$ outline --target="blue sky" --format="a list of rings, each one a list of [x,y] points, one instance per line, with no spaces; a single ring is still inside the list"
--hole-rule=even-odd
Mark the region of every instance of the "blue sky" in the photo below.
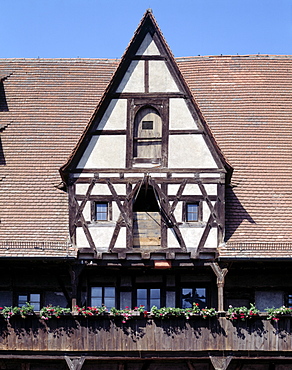
[[[167,41],[175,56],[249,54],[292,54],[292,0],[0,0],[1,21],[0,26],[0,58],[109,58],[119,58],[123,53],[146,9],[150,7]]]

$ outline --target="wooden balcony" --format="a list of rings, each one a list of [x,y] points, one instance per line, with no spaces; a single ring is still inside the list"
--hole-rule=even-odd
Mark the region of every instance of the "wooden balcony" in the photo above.
[[[135,357],[142,354],[163,354],[172,357],[177,353],[181,356],[186,356],[190,353],[198,353],[205,352],[209,354],[217,352],[234,353],[263,353],[272,352],[276,355],[280,352],[291,352],[292,345],[291,324],[291,318],[282,318],[277,322],[271,322],[262,317],[245,322],[231,322],[224,317],[204,319],[200,317],[194,317],[189,320],[183,319],[156,319],[134,318],[123,324],[121,319],[102,318],[98,317],[86,318],[75,316],[65,316],[58,319],[41,320],[38,316],[31,316],[24,319],[17,317],[12,317],[9,322],[1,318],[0,352],[3,356],[7,353],[25,352],[52,353],[56,355],[63,355],[67,353],[103,353],[103,355],[117,353]]]

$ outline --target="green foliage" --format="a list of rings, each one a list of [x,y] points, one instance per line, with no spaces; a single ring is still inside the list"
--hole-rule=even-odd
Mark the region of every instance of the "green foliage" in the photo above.
[[[250,308],[244,307],[246,306],[238,307],[229,306],[228,310],[226,313],[226,317],[231,320],[239,320],[243,321],[256,317],[259,313],[260,311],[257,309],[256,308],[254,304],[250,304]]]
[[[59,306],[54,306],[50,305],[42,308],[41,307],[40,314],[41,319],[48,320],[48,319],[53,317],[60,318],[61,315],[63,315],[71,313],[71,312],[70,308],[63,308]]]
[[[134,309],[130,309],[128,306],[123,309],[121,309],[111,308],[110,313],[112,315],[115,317],[122,317],[122,322],[125,323],[134,316],[141,315],[147,316],[147,311],[145,311],[145,307],[142,305],[138,306],[140,307],[135,307]]]
[[[87,307],[88,308],[83,307],[75,306],[75,308],[79,315],[81,315],[85,317],[99,316],[102,315],[107,312],[107,310],[106,306],[96,307],[97,306]]]
[[[282,306],[278,308],[266,308],[265,311],[267,311],[268,315],[267,319],[270,320],[277,321],[279,320],[281,316],[286,315],[291,315],[292,313],[292,308],[284,307],[286,306]]]
[[[150,315],[155,317],[164,319],[167,318],[179,317],[188,319],[193,316],[201,315],[204,318],[215,316],[216,316],[217,312],[214,308],[208,308],[200,309],[198,304],[194,303],[192,308],[180,308],[166,307],[158,308],[155,306],[151,307]]]
[[[1,306],[0,311],[0,312],[4,317],[5,319],[9,319],[13,316],[15,315],[19,315],[23,318],[26,318],[26,316],[34,314],[34,306],[27,302],[26,303],[26,304],[21,307],[4,306],[6,307],[2,308]]]
[[[75,306],[73,311],[69,308],[65,308],[58,306],[49,305],[41,308],[39,315],[41,319],[46,320],[53,318],[59,318],[63,315],[70,314],[76,314],[86,317],[96,317],[101,316],[107,313],[114,318],[122,318],[122,322],[125,323],[134,317],[139,316],[161,318],[163,319],[168,318],[179,317],[188,319],[191,317],[200,315],[204,318],[216,316],[217,312],[214,308],[208,308],[200,309],[198,304],[194,304],[192,308],[185,308],[163,307],[158,309],[155,305],[152,307],[150,312],[146,311],[143,305],[133,308],[126,307],[123,309],[111,308],[109,312],[106,306],[96,307],[95,306],[89,307],[83,307]],[[33,305],[26,303],[26,305],[19,307],[0,307],[0,313],[4,318],[9,320],[13,315],[19,315],[24,318],[35,313]]]

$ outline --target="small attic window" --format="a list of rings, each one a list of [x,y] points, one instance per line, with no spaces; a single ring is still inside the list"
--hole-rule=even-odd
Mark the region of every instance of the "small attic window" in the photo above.
[[[152,107],[146,106],[148,107],[144,107],[138,111],[135,117],[134,128],[134,133],[133,144],[134,142],[133,155],[134,163],[153,163],[157,164],[161,163],[161,156],[162,152],[161,148],[162,144],[162,120],[157,110]]]
[[[142,129],[145,130],[150,130],[148,129],[152,130],[153,128],[153,121],[142,121]]]

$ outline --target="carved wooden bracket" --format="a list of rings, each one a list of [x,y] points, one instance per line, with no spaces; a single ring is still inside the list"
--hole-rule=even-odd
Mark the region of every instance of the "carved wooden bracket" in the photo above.
[[[224,309],[224,300],[223,289],[225,282],[225,277],[228,271],[228,269],[226,268],[221,269],[217,262],[214,262],[207,264],[210,265],[217,278],[218,298],[218,311],[223,311]]]
[[[84,356],[78,357],[73,357],[65,356],[65,359],[68,366],[70,370],[81,370],[85,360],[85,358]]]
[[[226,356],[228,357],[220,356],[210,356],[210,358],[211,362],[214,367],[215,370],[227,370],[228,367],[232,359],[232,356]]]

